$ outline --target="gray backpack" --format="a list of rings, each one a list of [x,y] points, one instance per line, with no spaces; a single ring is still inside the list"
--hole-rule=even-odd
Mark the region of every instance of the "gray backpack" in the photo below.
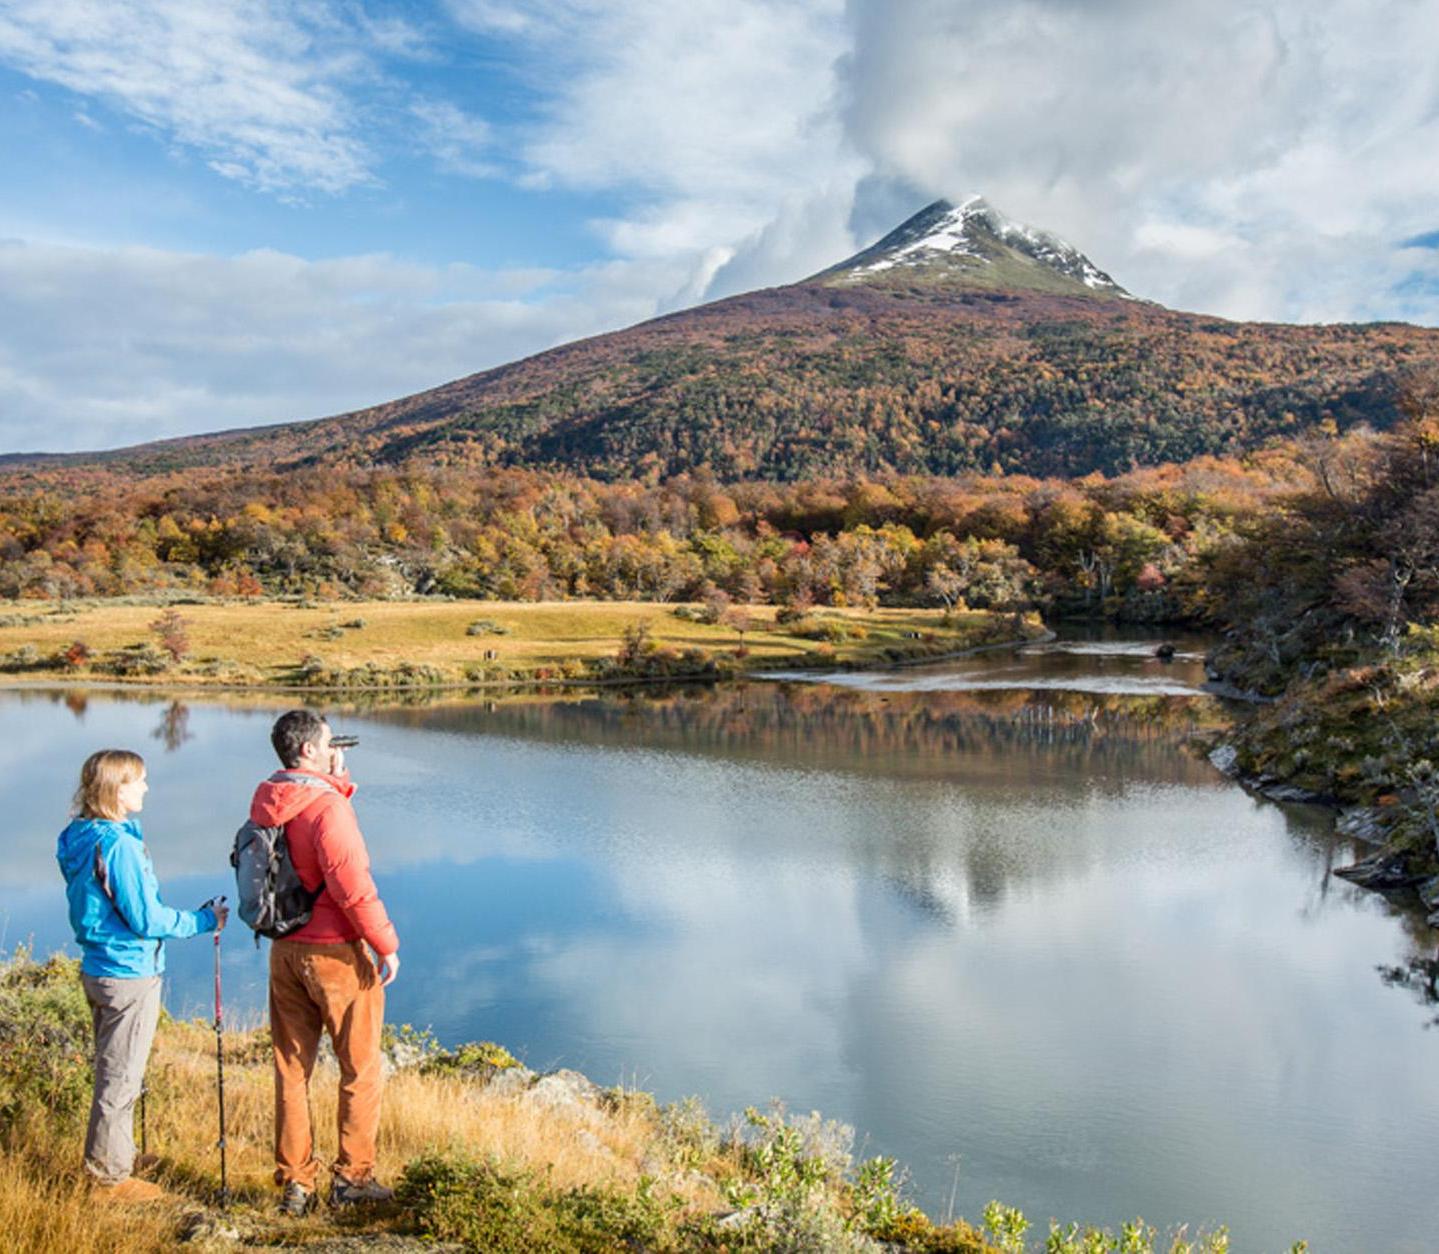
[[[279,940],[311,920],[314,904],[323,888],[308,891],[299,878],[291,860],[284,827],[260,825],[248,819],[237,831],[230,860],[237,879],[238,912],[242,920],[254,930],[257,947],[261,936]],[[338,794],[337,790],[324,779],[301,773],[277,772],[271,779]]]

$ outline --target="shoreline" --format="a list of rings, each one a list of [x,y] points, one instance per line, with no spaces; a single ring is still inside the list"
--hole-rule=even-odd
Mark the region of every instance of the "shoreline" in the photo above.
[[[719,683],[755,678],[770,669],[882,669],[935,663],[988,650],[1013,649],[1055,638],[1034,614],[916,609],[823,607],[781,624],[776,606],[739,606],[718,623],[701,622],[694,606],[650,602],[469,603],[411,602],[301,607],[281,602],[172,606],[185,633],[179,658],[170,658],[135,633],[157,630],[157,623],[141,624],[156,608],[100,604],[52,610],[0,628],[0,688],[19,691],[42,688],[241,693],[480,693],[502,689],[609,687],[663,683]],[[67,666],[67,652],[80,660]]]
[[[616,688],[700,683],[715,686],[744,682],[790,682],[787,678],[749,669],[723,673],[683,672],[660,676],[530,679],[455,682],[446,684],[326,685],[169,682],[163,679],[126,681],[112,677],[94,680],[69,676],[12,680],[0,675],[0,691],[86,691],[204,695],[210,694],[353,693],[460,693],[505,690]],[[943,653],[889,661],[826,662],[801,669],[884,672],[937,663],[1004,650],[1018,650],[1033,644],[1049,643],[1057,634],[1048,630],[1043,636],[1015,638]],[[801,666],[796,660],[784,664]]]

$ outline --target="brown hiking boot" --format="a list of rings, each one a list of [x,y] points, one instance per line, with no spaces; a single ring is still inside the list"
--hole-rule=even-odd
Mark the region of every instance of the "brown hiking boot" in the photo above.
[[[336,1173],[333,1178],[329,1202],[332,1208],[343,1208],[349,1206],[390,1202],[394,1196],[393,1190],[380,1184],[371,1176],[359,1181],[353,1182]]]
[[[133,1177],[110,1185],[96,1183],[92,1188],[92,1197],[98,1202],[117,1205],[138,1205],[168,1200],[169,1196],[159,1185]]]
[[[306,1188],[297,1181],[289,1181],[284,1187],[279,1207],[281,1213],[288,1216],[298,1218],[305,1216],[316,1208],[318,1200],[313,1191]]]
[[[161,1164],[161,1160],[158,1155],[146,1153],[136,1155],[132,1167],[132,1175],[147,1179],[152,1178]]]

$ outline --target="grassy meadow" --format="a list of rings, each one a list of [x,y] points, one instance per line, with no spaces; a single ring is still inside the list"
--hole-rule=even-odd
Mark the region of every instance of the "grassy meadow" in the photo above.
[[[823,608],[782,623],[773,605],[731,607],[715,622],[704,621],[704,608],[647,602],[567,602],[533,603],[430,600],[358,602],[210,601],[161,604],[126,601],[89,601],[27,607],[0,616],[0,680],[55,678],[161,683],[343,687],[425,686],[726,675],[776,665],[872,665],[943,653],[1040,634],[1039,620],[977,611]],[[171,615],[173,650],[158,622]]]

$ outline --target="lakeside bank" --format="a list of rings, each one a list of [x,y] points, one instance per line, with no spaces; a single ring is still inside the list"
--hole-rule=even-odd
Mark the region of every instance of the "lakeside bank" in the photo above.
[[[519,685],[734,678],[771,667],[861,667],[940,659],[983,647],[1025,643],[1048,634],[1037,616],[966,610],[825,607],[798,612],[770,605],[712,606],[647,602],[478,602],[446,600],[362,602],[163,600],[146,602],[125,600],[64,603],[0,616],[0,681],[96,681],[167,687],[344,690],[427,688],[476,689]]]

